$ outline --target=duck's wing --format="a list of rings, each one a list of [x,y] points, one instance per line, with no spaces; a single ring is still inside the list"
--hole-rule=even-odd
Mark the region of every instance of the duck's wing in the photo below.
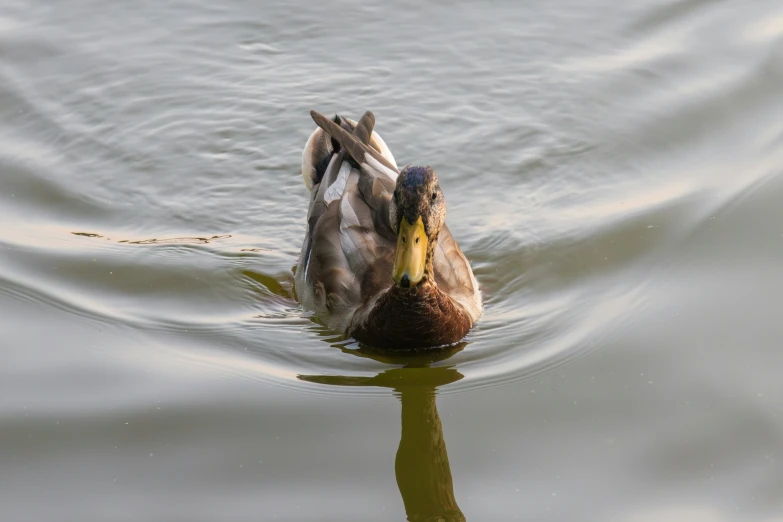
[[[457,242],[453,237],[447,225],[443,226],[439,235],[434,259],[435,279],[439,287],[466,310],[474,322],[479,318],[482,312],[482,299],[478,284],[468,261]]]
[[[390,274],[394,249],[394,238],[388,223],[388,202],[386,202],[385,221],[376,214],[383,211],[383,193],[373,194],[374,180],[368,180],[363,168],[357,166],[345,147],[325,133],[316,131],[308,141],[303,158],[303,175],[307,184],[310,179],[311,201],[308,217],[308,232],[302,250],[296,274],[297,296],[305,307],[314,310],[319,318],[334,330],[345,331],[356,309],[391,284],[390,278],[381,276]],[[336,117],[332,124],[355,138],[356,142],[369,148],[396,171],[393,156],[385,156],[381,150],[388,149],[379,136],[373,132],[374,118],[371,113],[366,113],[357,123]],[[328,163],[317,154],[328,155]]]

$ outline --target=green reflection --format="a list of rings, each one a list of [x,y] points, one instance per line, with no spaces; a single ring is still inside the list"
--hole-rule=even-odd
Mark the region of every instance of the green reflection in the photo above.
[[[371,377],[325,376],[298,376],[303,380],[316,383],[343,386],[373,386],[393,389],[399,397],[402,405],[401,422],[401,437],[395,461],[395,474],[408,519],[412,522],[435,521],[449,522],[466,520],[454,497],[453,484],[442,426],[436,405],[436,391],[438,387],[460,380],[464,376],[452,367],[429,367],[432,363],[444,360],[465,347],[464,343],[444,351],[422,355],[392,356],[365,349],[344,351],[358,356],[369,357],[382,362],[406,365],[401,368],[390,369]]]

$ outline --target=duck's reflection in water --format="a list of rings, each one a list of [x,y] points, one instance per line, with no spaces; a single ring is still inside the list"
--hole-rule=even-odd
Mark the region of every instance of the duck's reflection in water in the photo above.
[[[401,437],[395,461],[395,474],[408,519],[412,522],[437,521],[447,522],[466,521],[454,497],[452,477],[441,423],[436,405],[436,391],[438,387],[457,381],[464,376],[452,367],[429,367],[433,362],[442,361],[464,348],[464,343],[447,350],[425,355],[395,356],[381,354],[365,349],[343,351],[389,363],[406,365],[402,368],[390,369],[372,377],[316,376],[298,376],[303,380],[316,383],[344,386],[373,386],[393,389],[399,397],[402,405],[401,425]]]

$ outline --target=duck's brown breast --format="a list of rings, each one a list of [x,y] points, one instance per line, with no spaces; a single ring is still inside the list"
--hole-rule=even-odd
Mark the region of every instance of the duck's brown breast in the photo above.
[[[355,339],[372,346],[393,350],[406,350],[444,345],[456,343],[466,335],[472,326],[472,319],[461,307],[440,291],[434,283],[426,281],[416,287],[408,289],[393,286],[379,298],[366,320],[350,333]]]

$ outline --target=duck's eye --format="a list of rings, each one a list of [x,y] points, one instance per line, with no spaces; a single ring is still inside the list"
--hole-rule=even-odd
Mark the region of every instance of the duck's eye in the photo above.
[[[418,244],[419,243],[419,239],[418,235],[415,239],[415,244]]]
[[[402,238],[402,243],[405,244],[406,242],[406,240],[404,236]]]
[[[431,198],[433,201],[436,200],[438,195],[437,192],[433,192],[431,195]]]

